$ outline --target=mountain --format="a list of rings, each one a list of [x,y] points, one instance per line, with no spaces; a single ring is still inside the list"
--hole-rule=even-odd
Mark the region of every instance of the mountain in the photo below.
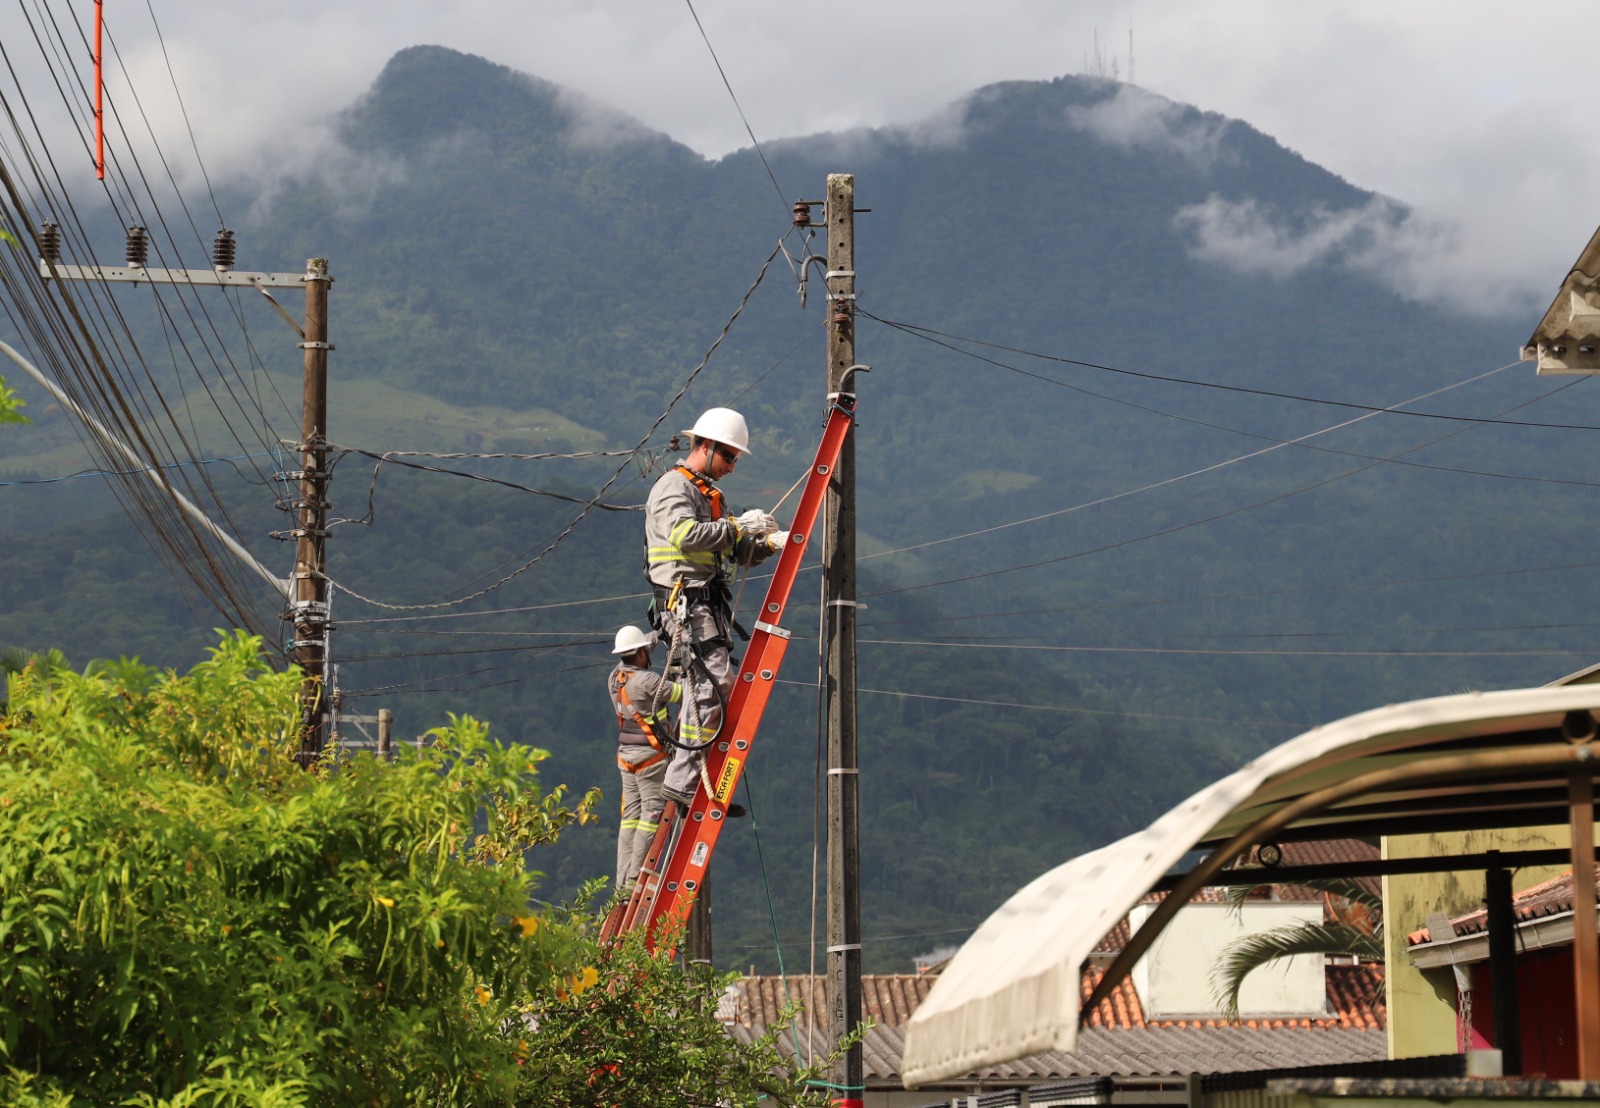
[[[859,387],[865,963],[879,970],[957,938],[1017,886],[1064,858],[1129,832],[1230,767],[1304,728],[1387,700],[1548,680],[1589,658],[1573,597],[1586,587],[1584,434],[1594,419],[1583,396],[1504,367],[1529,321],[1473,316],[1402,295],[1408,211],[1310,163],[1248,125],[1110,81],[1075,77],[987,86],[919,124],[785,139],[753,149],[712,161],[573,91],[437,46],[400,52],[346,112],[315,171],[219,198],[237,220],[241,268],[294,269],[305,256],[332,262],[333,441],[370,450],[577,452],[637,444],[707,355],[781,238],[786,246],[651,445],[657,451],[704,406],[733,403],[752,419],[755,452],[726,487],[736,506],[772,505],[810,459],[824,404],[819,268],[796,296],[807,240],[790,229],[790,202],[820,196],[829,171],[857,176],[858,355],[874,367]],[[390,705],[410,735],[459,710],[490,719],[500,735],[551,749],[548,778],[615,792],[603,682],[610,631],[642,616],[637,516],[593,512],[550,555],[512,576],[579,514],[563,501],[349,456],[335,470],[331,574],[342,586],[392,604],[431,604],[511,578],[471,605],[394,612],[339,593],[334,614],[348,712]],[[0,645],[59,646],[76,659],[136,652],[163,665],[192,663],[211,633],[110,503],[81,482],[0,487]],[[715,892],[719,962],[775,968],[769,896],[791,966],[808,942],[816,767],[814,599],[794,613],[795,644],[751,778],[754,821],[723,841]],[[615,458],[421,462],[585,498],[614,472]],[[1,441],[0,480],[52,476],[74,466],[69,421],[25,388],[40,422]],[[541,865],[554,896],[609,868],[609,829],[580,832]],[[218,482],[258,551],[288,563],[259,536],[278,526],[267,489],[219,468]],[[294,397],[298,353],[267,311],[251,324],[265,382]],[[1372,412],[1426,393],[1408,408],[1438,416],[1505,416],[1496,424]],[[611,495],[623,504],[643,499],[647,476],[628,467]],[[196,434],[224,456],[222,428],[199,411]],[[140,325],[165,349],[153,312]],[[270,433],[293,439],[288,412]]]

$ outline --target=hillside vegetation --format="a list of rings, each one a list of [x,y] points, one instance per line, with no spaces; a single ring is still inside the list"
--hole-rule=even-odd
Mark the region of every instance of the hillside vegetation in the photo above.
[[[1578,531],[1592,483],[1583,445],[1599,420],[1585,390],[1507,366],[1530,321],[1469,316],[1402,297],[1387,262],[1407,213],[1308,162],[1247,125],[1100,79],[1017,82],[987,87],[919,125],[768,142],[782,201],[753,150],[712,161],[568,90],[441,47],[401,52],[340,120],[324,173],[222,198],[238,219],[241,267],[292,268],[313,254],[331,259],[335,442],[373,450],[565,452],[633,447],[699,365],[782,237],[786,244],[714,356],[648,445],[656,452],[704,406],[731,403],[751,417],[755,451],[725,487],[735,507],[771,506],[805,468],[824,412],[821,267],[811,267],[804,311],[795,292],[806,240],[790,231],[788,202],[822,195],[827,172],[856,174],[859,355],[874,371],[860,382],[861,707],[866,967],[887,970],[960,937],[1017,886],[1071,855],[1136,829],[1205,782],[1296,731],[1372,705],[1436,693],[1543,682],[1590,660],[1580,597],[1592,568]],[[461,709],[552,753],[545,777],[615,794],[604,646],[617,624],[643,620],[639,517],[595,511],[545,558],[470,605],[405,613],[338,594],[336,646],[351,713],[391,706],[410,735]],[[188,666],[211,634],[108,500],[82,482],[0,488],[0,514],[14,540],[0,551],[0,643]],[[486,587],[527,562],[579,514],[575,504],[455,478],[347,458],[335,470],[336,505],[331,574],[344,587],[391,604],[433,604]],[[754,819],[724,838],[715,885],[718,962],[776,968],[769,895],[789,968],[808,959],[816,768],[814,573],[804,575],[786,677],[750,776]],[[65,418],[16,382],[37,424],[0,437],[0,479],[59,475],[74,466]],[[584,498],[613,474],[617,458],[436,462]],[[547,865],[553,893],[607,871],[612,826],[569,833]],[[287,567],[268,488],[227,478],[253,547]],[[254,334],[278,391],[296,397],[297,353],[268,315]],[[608,499],[638,504],[650,477],[630,463]],[[1423,395],[1408,410],[1510,423],[1371,413]]]

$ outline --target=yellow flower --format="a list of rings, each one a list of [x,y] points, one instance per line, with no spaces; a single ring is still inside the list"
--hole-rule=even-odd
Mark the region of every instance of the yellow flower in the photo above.
[[[598,971],[594,966],[586,967],[569,981],[571,994],[575,996],[580,995],[589,988],[598,983]]]
[[[520,928],[522,938],[529,938],[536,933],[540,925],[539,917],[534,915],[514,916],[513,920]]]
[[[383,896],[379,896],[375,898],[379,904],[386,908],[393,908],[396,902],[391,898]]]
[[[475,987],[475,993],[477,1001],[480,1005],[487,1005],[492,997],[491,990],[480,984]]]

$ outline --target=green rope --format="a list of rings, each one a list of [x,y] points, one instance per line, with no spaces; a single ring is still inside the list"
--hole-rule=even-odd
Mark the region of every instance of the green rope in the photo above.
[[[867,1089],[865,1085],[840,1085],[818,1080],[808,1080],[803,1083],[809,1086],[818,1087],[836,1091],[849,1092],[863,1092]]]
[[[774,904],[760,839],[750,773],[747,767],[742,777],[752,831],[754,836],[765,893],[768,906],[785,1006],[789,1004],[790,998],[777,924]],[[797,1063],[801,1061],[802,1053],[797,1027],[792,1023],[791,1028],[794,1038]]]

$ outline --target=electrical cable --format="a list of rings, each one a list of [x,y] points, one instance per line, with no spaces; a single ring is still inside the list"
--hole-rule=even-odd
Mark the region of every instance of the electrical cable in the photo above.
[[[1279,720],[1248,720],[1214,717],[1201,717],[1063,706],[921,694],[900,690],[857,688],[857,692],[863,694],[965,704],[988,707],[1000,707],[1068,714],[1093,715],[1154,719],[1175,722],[1214,723],[1255,726],[1276,726],[1305,729],[1311,725]],[[778,678],[774,683],[809,687],[809,683]]]
[[[458,606],[493,592],[521,575],[559,546],[602,500],[627,469],[628,462],[624,461],[595,495],[561,532],[544,544],[536,553],[517,568],[486,587],[458,597],[423,604],[396,604],[375,600],[329,578],[342,592],[375,607],[392,611],[419,611]],[[743,312],[781,249],[781,243],[767,256],[756,277],[700,362],[688,375],[678,390],[635,447],[631,455],[637,455],[651,439],[709,362]]]
[[[1286,492],[1198,519],[1100,546],[1033,562],[944,580],[884,590],[866,594],[866,598],[964,582],[1070,560],[1096,553],[1119,548],[1166,535],[1273,504],[1329,485],[1385,464],[1380,460]],[[1428,448],[1471,429],[1462,428],[1400,452],[1405,454]],[[1513,406],[1506,410],[1515,411],[1543,399],[1555,392],[1568,388],[1583,378],[1575,378],[1573,382],[1559,387],[1540,396]],[[1351,419],[1337,426],[1343,427],[1383,413],[1372,412]],[[1422,399],[1469,382],[1459,382],[1427,393],[1415,399]],[[1155,488],[1197,474],[1187,474],[1182,477],[1154,484],[1145,488]],[[1198,472],[1207,472],[1243,459],[1234,459]],[[1247,456],[1252,457],[1278,448],[1270,447]],[[1311,434],[1320,434],[1337,428],[1328,428]],[[1118,494],[1104,500],[1117,499],[1126,494]],[[1489,372],[1500,373],[1509,366]]]
[[[78,471],[66,475],[48,478],[0,480],[0,487],[17,487],[58,483],[86,477],[132,476],[145,472],[144,470],[113,470],[92,469]],[[271,456],[266,454],[255,454],[230,457],[184,460],[152,466],[148,468],[160,470],[173,469],[191,465],[201,465],[224,464],[250,457]]]
[[[1025,651],[1041,652],[1133,654],[1296,656],[1307,657],[1496,657],[1593,656],[1592,648],[1574,650],[1538,649],[1463,651],[1393,650],[1351,650],[1219,649],[1077,645],[1034,645],[979,643],[966,641],[859,639],[859,644],[922,647]]]
[[[1044,354],[1017,347],[949,334],[933,328],[884,319],[858,307],[856,313],[892,329],[1012,372],[1058,386],[1077,390],[1078,386],[1018,368],[954,346],[952,342],[965,342],[1065,365],[1072,365],[1125,376],[1216,390],[1344,408],[1378,414],[1383,413],[1454,422],[1564,430],[1600,430],[1600,425],[1532,422],[1418,411],[1401,411],[1391,408],[1269,390],[1132,370],[1075,359]]]
[[[692,0],[685,0],[686,4],[722,80],[753,144],[757,154],[787,214],[788,200],[773,171],[760,144],[755,135],[705,29],[694,7]]]
[[[1469,573],[1385,579],[1367,582],[1351,582],[1260,591],[1208,594],[1191,597],[1167,597],[1062,607],[1017,609],[1006,611],[949,615],[898,620],[877,620],[860,625],[860,630],[868,630],[876,627],[1014,616],[1032,616],[1044,614],[1066,614],[1110,610],[1224,601],[1249,600],[1273,597],[1423,584],[1445,583],[1505,576],[1553,572],[1590,571],[1600,568],[1600,562],[1481,571]]]
[[[352,454],[376,460],[369,489],[367,522],[372,518],[372,507],[380,470],[384,464],[393,464],[420,471],[455,476],[573,503],[589,505],[606,511],[635,512],[644,510],[644,504],[622,505],[588,500],[581,497],[538,488],[495,477],[410,461],[394,456],[397,452],[380,453],[358,448],[338,447],[329,444],[329,449],[343,455]]]

